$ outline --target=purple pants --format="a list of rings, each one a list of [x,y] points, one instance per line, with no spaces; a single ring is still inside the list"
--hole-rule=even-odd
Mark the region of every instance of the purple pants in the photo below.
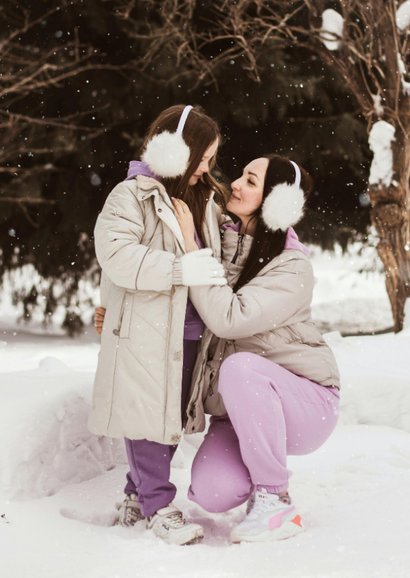
[[[338,388],[321,386],[305,378],[299,377],[275,363],[255,354],[241,352],[228,357],[221,366],[219,381],[219,390],[228,414],[227,418],[212,418],[208,432],[194,459],[189,498],[210,512],[224,512],[245,502],[255,487],[264,487],[275,493],[287,490],[290,473],[286,467],[287,455],[307,454],[321,446],[330,435],[336,424],[338,416],[339,398]]]
[[[159,509],[165,507],[175,498],[176,488],[170,481],[170,470],[172,458],[178,445],[168,445],[146,440],[132,440],[125,438],[125,444],[130,470],[127,475],[127,483],[124,490],[127,495],[134,493],[138,495],[138,499],[141,505],[141,510],[145,516],[151,516]],[[197,353],[198,341],[184,340],[182,388],[181,397],[181,412],[184,413],[188,399],[194,365]]]

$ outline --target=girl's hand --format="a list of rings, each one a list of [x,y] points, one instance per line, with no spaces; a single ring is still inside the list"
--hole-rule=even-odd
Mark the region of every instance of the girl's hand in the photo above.
[[[106,309],[102,307],[97,307],[95,310],[94,325],[96,330],[99,335],[101,334],[103,329],[103,325]]]
[[[174,207],[176,217],[180,226],[185,242],[187,252],[198,250],[199,248],[195,240],[195,227],[193,217],[191,212],[188,206],[185,202],[180,199],[172,198],[172,202]]]

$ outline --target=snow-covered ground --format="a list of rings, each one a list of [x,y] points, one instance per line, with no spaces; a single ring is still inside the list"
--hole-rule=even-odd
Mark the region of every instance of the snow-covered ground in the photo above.
[[[145,531],[143,522],[130,530],[112,525],[115,515],[114,503],[120,500],[127,468],[122,444],[90,435],[85,426],[99,344],[92,328],[79,339],[70,340],[51,327],[46,335],[35,320],[30,326],[18,325],[7,292],[3,292],[0,308],[0,518],[0,573],[6,578],[177,578],[263,578],[274,577],[321,578],[408,578],[410,574],[410,494],[408,490],[410,483],[410,327],[395,335],[391,333],[370,336],[342,337],[339,332],[378,331],[392,324],[382,273],[376,268],[363,272],[370,262],[369,255],[326,253],[314,249],[312,255],[317,280],[313,310],[317,322],[328,331],[326,337],[338,360],[342,377],[342,412],[339,426],[323,448],[308,456],[290,457],[291,493],[305,521],[306,531],[293,539],[275,543],[230,545],[229,528],[243,517],[244,507],[213,516],[186,500],[190,463],[202,436],[186,436],[175,457],[172,477],[179,489],[176,503],[194,520],[205,526],[204,543],[187,547],[167,546]]]

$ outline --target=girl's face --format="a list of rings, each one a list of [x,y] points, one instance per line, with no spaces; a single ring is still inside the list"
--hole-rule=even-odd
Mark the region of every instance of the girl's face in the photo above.
[[[196,185],[199,180],[201,179],[204,174],[209,172],[210,168],[210,164],[217,151],[219,142],[217,138],[208,148],[205,152],[202,158],[200,163],[193,174],[191,176],[188,182],[189,185],[192,186]]]
[[[244,168],[242,176],[231,183],[232,192],[227,204],[227,210],[237,216],[242,222],[246,226],[254,213],[261,206],[263,199],[263,192],[265,176],[269,162],[267,158],[262,157],[252,161]]]

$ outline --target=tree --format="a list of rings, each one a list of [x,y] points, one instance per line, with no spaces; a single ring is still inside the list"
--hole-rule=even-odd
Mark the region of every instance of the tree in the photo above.
[[[200,104],[221,123],[224,143],[218,158],[225,177],[233,179],[249,157],[272,149],[295,158],[311,171],[317,184],[305,223],[300,224],[306,239],[330,248],[336,239],[342,242],[368,225],[368,208],[360,204],[355,190],[363,191],[370,162],[365,125],[347,88],[319,58],[309,57],[302,43],[293,46],[287,38],[244,36],[238,46],[228,33],[213,41],[213,26],[225,22],[219,12],[221,2],[87,0],[61,0],[57,8],[53,0],[24,0],[0,13],[0,39],[3,75],[0,109],[5,123],[0,133],[3,170],[0,174],[0,273],[32,263],[36,270],[21,291],[15,290],[15,302],[23,305],[25,319],[36,309],[49,321],[59,305],[67,312],[66,328],[74,331],[81,325],[79,315],[87,323],[91,304],[84,305],[83,279],[98,283],[99,274],[92,245],[92,232],[96,217],[110,189],[125,176],[129,160],[137,155],[147,126],[160,110],[177,102]],[[245,3],[227,3],[228,10],[237,9],[236,27],[243,21]],[[27,67],[20,71],[19,54]],[[341,186],[344,181],[352,184],[344,191]]]
[[[198,83],[217,84],[218,70],[229,61],[240,63],[244,71],[257,83],[261,82],[260,67],[266,51],[288,47],[296,52],[303,47],[341,78],[354,96],[362,116],[366,119],[370,145],[374,154],[368,181],[368,191],[371,203],[371,217],[379,237],[378,252],[386,271],[386,286],[392,309],[395,330],[399,331],[403,325],[405,304],[410,295],[410,81],[408,70],[410,62],[410,2],[390,0],[297,0],[291,1],[235,0],[219,0],[209,5],[191,0],[166,0],[160,3],[152,0],[148,3],[156,15],[144,27],[132,25],[135,2],[116,2],[121,16],[129,22],[130,34],[147,44],[147,49],[138,64],[146,70],[159,55],[168,54],[169,61],[165,73],[172,69],[172,79],[195,74]]]
[[[374,155],[369,177],[369,193],[371,201],[371,217],[379,236],[378,253],[384,265],[386,274],[386,286],[392,308],[395,330],[399,331],[403,325],[406,299],[410,297],[410,80],[408,72],[410,61],[410,3],[406,1],[401,3],[397,12],[395,0],[374,0],[363,2],[355,0],[341,0],[334,4],[337,11],[330,9],[324,11],[326,3],[305,1],[310,13],[310,42],[314,50],[334,69],[343,77],[354,95],[367,121],[369,136],[369,143]]]
[[[96,203],[94,191],[102,182],[93,165],[93,142],[115,124],[114,116],[107,112],[110,103],[102,88],[105,74],[118,74],[122,66],[105,59],[104,51],[90,41],[93,31],[111,17],[109,13],[98,14],[99,2],[88,1],[86,19],[82,17],[83,2],[79,0],[66,0],[56,3],[51,0],[13,2],[6,0],[0,9],[0,280],[5,271],[28,264],[34,265],[42,280],[39,284],[35,275],[24,291],[15,290],[14,299],[23,305],[23,316],[28,319],[36,307],[42,309],[46,323],[59,304],[64,305],[67,314],[64,324],[68,332],[75,331],[81,324],[77,311],[79,282],[87,270],[97,281],[98,275],[91,238],[92,224],[103,199]]]

